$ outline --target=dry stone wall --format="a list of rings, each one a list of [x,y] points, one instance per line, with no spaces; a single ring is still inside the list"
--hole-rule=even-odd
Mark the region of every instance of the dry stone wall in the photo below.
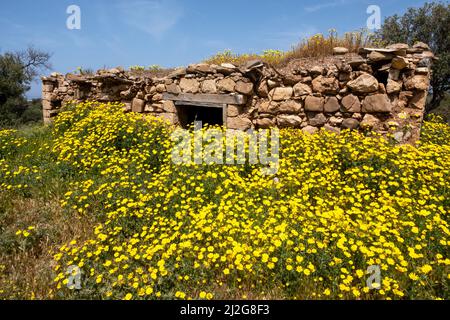
[[[432,60],[436,59],[426,44],[418,43],[411,47],[405,44],[395,44],[382,49],[362,48],[357,55],[347,53],[345,48],[334,48],[335,56],[328,59],[309,61],[305,64],[278,70],[260,61],[250,61],[240,67],[226,62],[220,65],[196,64],[177,69],[164,77],[137,76],[118,68],[97,71],[94,75],[54,74],[43,78],[43,118],[48,124],[68,101],[95,100],[105,102],[123,102],[125,112],[139,112],[163,117],[175,125],[186,122],[186,109],[197,107],[223,108],[223,124],[232,129],[267,128],[275,126],[297,128],[312,134],[321,128],[338,133],[343,129],[373,130],[383,134],[391,133],[398,142],[413,142],[418,138],[430,81]]]

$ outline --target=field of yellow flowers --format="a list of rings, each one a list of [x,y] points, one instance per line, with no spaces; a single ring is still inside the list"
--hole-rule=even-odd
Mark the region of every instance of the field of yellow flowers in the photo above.
[[[421,142],[417,146],[399,145],[374,135],[368,136],[348,131],[338,136],[324,131],[314,135],[308,135],[293,129],[280,130],[280,161],[277,176],[262,175],[258,165],[216,165],[174,164],[171,160],[171,127],[161,120],[132,113],[123,113],[121,105],[87,102],[69,108],[58,116],[54,125],[26,131],[2,130],[0,137],[0,298],[100,299],[449,299],[450,127],[434,121],[424,123]],[[381,280],[373,289],[368,289],[366,269],[372,265],[380,266]],[[74,267],[81,272],[79,289],[71,288]]]

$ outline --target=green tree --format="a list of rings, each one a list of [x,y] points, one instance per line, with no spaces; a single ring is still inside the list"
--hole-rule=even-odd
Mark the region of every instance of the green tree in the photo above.
[[[29,90],[31,82],[38,76],[40,70],[50,68],[49,60],[50,54],[36,49],[31,46],[25,50],[17,52],[6,52],[0,56],[0,126],[8,126],[17,124],[21,122],[21,118],[28,107],[28,103],[25,97],[25,93]]]
[[[433,52],[438,56],[439,60],[435,61],[432,68],[433,72],[431,83],[433,96],[431,101],[427,106],[426,111],[428,112],[437,107],[445,96],[445,94],[450,88],[450,4],[444,4],[440,2],[430,2],[419,8],[409,8],[403,16],[394,15],[385,19],[381,29],[378,34],[382,41],[387,44],[401,42],[412,45],[417,41],[421,41],[427,43]]]

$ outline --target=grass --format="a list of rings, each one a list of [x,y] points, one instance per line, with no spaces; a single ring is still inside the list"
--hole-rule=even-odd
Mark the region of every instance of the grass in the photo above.
[[[360,47],[371,46],[380,46],[381,44],[377,42],[373,34],[369,33],[365,30],[346,33],[340,37],[334,29],[330,29],[328,35],[316,34],[301,41],[289,51],[271,50],[266,50],[261,54],[249,53],[251,54],[238,54],[234,53],[230,50],[226,50],[215,55],[205,60],[206,63],[216,64],[227,63],[232,63],[236,65],[240,65],[249,60],[260,59],[274,66],[281,66],[285,65],[292,60],[304,58],[318,58],[333,55],[333,47],[345,47],[351,52],[356,53]]]

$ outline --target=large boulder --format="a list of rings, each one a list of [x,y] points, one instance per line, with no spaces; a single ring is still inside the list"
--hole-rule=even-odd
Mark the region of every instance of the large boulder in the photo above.
[[[319,112],[323,112],[324,108],[324,103],[323,98],[311,96],[307,96],[305,100],[305,111]]]
[[[388,97],[386,94],[374,94],[376,95],[371,95],[366,97],[363,102],[362,107],[362,112],[368,113],[379,112],[391,112],[392,110],[392,106]]]
[[[364,73],[354,80],[351,81],[347,83],[347,85],[353,92],[360,93],[369,93],[374,92],[378,90],[378,83],[377,79],[373,76],[369,74],[365,73]]]
[[[336,78],[332,77],[326,77],[320,75],[320,76],[316,77],[312,82],[313,91],[316,92],[323,94],[336,94],[339,90],[339,84]]]

